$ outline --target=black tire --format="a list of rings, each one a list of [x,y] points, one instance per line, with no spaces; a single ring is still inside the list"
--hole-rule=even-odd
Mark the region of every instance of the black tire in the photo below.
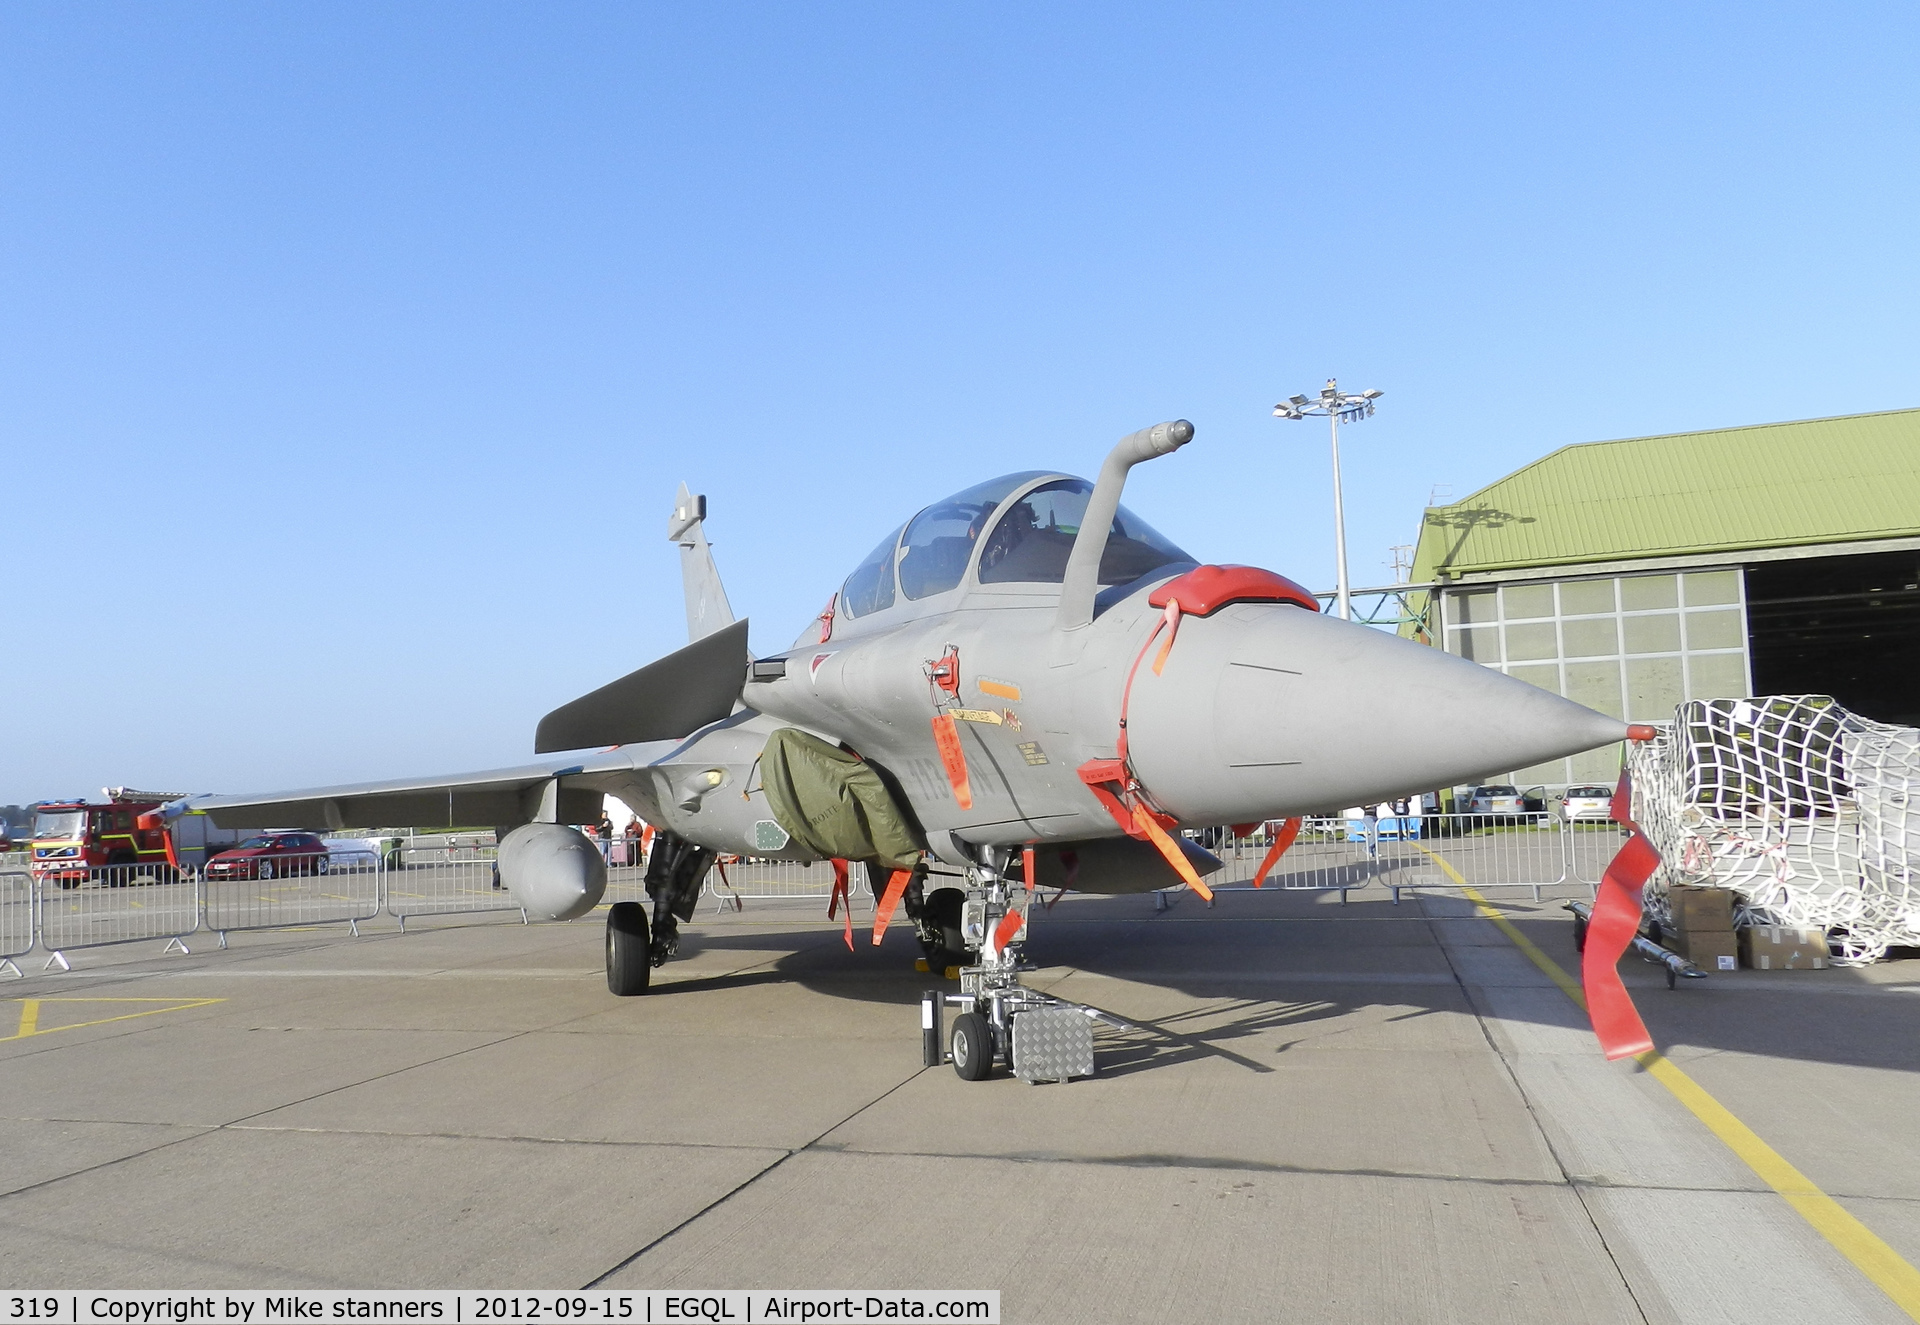
[[[315,857],[313,872],[318,875],[326,875],[330,868],[330,858],[325,856]]]
[[[606,930],[606,972],[609,991],[616,996],[628,997],[648,992],[651,971],[649,926],[644,906],[637,901],[615,902],[609,909]]]
[[[993,1061],[992,1034],[986,1019],[977,1012],[966,1012],[954,1019],[950,1033],[949,1046],[955,1072],[962,1080],[977,1081],[986,1079],[992,1071]]]
[[[255,876],[257,880],[272,880],[275,876],[273,864],[269,861],[262,860],[257,863]]]
[[[924,914],[925,926],[938,932],[940,938],[938,944],[928,944],[923,940],[923,952],[931,971],[937,974],[950,967],[962,967],[971,964],[972,959],[967,950],[962,932],[964,894],[954,889],[943,888],[936,891],[926,899]]]

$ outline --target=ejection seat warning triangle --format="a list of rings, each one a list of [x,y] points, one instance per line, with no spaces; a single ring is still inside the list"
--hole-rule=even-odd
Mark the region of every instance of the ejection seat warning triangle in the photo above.
[[[6,1017],[0,1011],[0,1030],[12,1022],[13,1032],[0,1036],[0,1042],[24,1039],[65,1030],[74,1030],[164,1013],[190,1010],[225,1002],[224,998],[83,998],[49,997],[4,1000],[0,1007],[12,1005],[18,1008],[17,1019]]]

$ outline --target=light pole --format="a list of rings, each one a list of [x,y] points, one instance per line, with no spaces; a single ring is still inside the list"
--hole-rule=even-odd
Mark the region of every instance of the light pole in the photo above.
[[[1357,422],[1374,414],[1374,402],[1385,393],[1372,389],[1357,393],[1342,393],[1331,377],[1316,400],[1298,394],[1276,405],[1273,412],[1276,417],[1298,420],[1311,416],[1324,416],[1330,419],[1337,574],[1337,613],[1344,620],[1351,620],[1350,590],[1347,565],[1339,447],[1339,427],[1342,422]]]

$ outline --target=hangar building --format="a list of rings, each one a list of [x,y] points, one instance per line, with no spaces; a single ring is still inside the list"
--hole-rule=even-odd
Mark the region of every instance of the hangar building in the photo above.
[[[1629,721],[1665,720],[1684,699],[1787,693],[1830,693],[1849,709],[1881,721],[1920,726],[1920,409],[1565,446],[1459,502],[1426,510],[1411,579],[1436,586],[1410,603],[1421,619],[1402,628],[1428,642]],[[1617,747],[1511,773],[1521,785],[1611,782],[1619,768]]]

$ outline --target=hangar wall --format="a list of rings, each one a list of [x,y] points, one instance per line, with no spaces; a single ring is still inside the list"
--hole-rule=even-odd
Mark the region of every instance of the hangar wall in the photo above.
[[[1920,645],[1920,409],[1566,446],[1458,502],[1425,511],[1412,579],[1429,586],[1402,632],[1629,721],[1665,720],[1682,700],[1770,693],[1827,693],[1867,718],[1913,725],[1920,721],[1920,671],[1911,664]],[[1525,770],[1487,770],[1487,777],[1549,787],[1612,780],[1620,764],[1617,747]]]
[[[1738,568],[1687,572],[1524,581],[1452,591],[1442,596],[1446,649],[1626,721],[1666,720],[1684,699],[1751,693],[1742,574]],[[1512,773],[1517,782],[1555,786],[1613,780],[1619,766],[1618,748],[1610,748]]]

